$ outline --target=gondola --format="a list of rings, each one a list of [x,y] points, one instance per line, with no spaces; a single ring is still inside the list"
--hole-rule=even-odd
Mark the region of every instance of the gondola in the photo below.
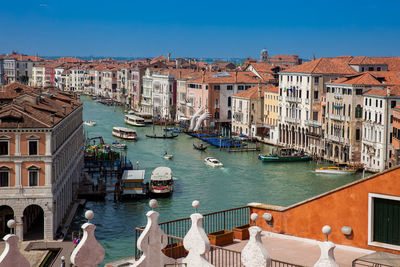
[[[201,144],[202,145],[197,145],[193,144],[193,148],[198,150],[203,151],[207,149],[207,146],[205,146]]]
[[[150,138],[154,138],[167,139],[171,139],[176,137],[179,135],[154,135],[156,134],[152,135],[147,135],[146,133],[146,137]]]

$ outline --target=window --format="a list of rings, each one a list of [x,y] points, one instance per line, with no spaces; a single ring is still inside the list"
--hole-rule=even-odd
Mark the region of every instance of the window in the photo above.
[[[0,168],[0,187],[8,187],[9,185],[9,173],[10,169],[8,167],[4,166]]]
[[[381,71],[381,67],[377,67],[377,71]]]
[[[355,118],[362,118],[362,109],[361,105],[357,105],[356,109],[355,110]]]
[[[314,77],[314,84],[318,84],[319,82],[319,77]]]
[[[382,100],[380,100],[380,108],[382,108]]]
[[[314,91],[314,99],[318,99],[318,91]]]
[[[327,93],[330,93],[330,87],[327,87],[326,90]]]
[[[228,100],[228,107],[231,107],[231,97],[229,95]]]
[[[356,129],[356,141],[359,141],[361,136],[360,135],[360,129]]]
[[[368,100],[369,99],[365,98],[365,106],[369,105],[368,104]]]
[[[29,143],[29,155],[38,155],[38,141],[36,140],[32,141],[27,142]]]
[[[228,119],[231,119],[232,117],[231,110],[228,110]]]
[[[348,107],[348,116],[351,116],[351,104],[349,104]]]
[[[364,67],[362,67],[361,70],[361,72],[364,72]]]
[[[370,71],[374,71],[374,68],[373,67],[369,67],[368,70]]]
[[[371,97],[369,100],[369,106],[372,106],[371,101]]]
[[[219,85],[215,85],[214,88],[214,90],[220,90],[220,86]]]
[[[38,186],[39,184],[39,168],[33,166],[29,168],[28,167],[29,177],[29,186]]]
[[[231,85],[227,85],[227,90],[233,90],[233,86]]]
[[[378,107],[378,100],[376,98],[376,105],[374,106]]]
[[[215,101],[216,104],[217,109],[218,107],[218,99],[216,99],[216,103]]]
[[[4,140],[0,140],[0,155],[9,155],[9,141]]]
[[[393,115],[391,115],[390,118],[390,123],[393,123]]]
[[[362,89],[356,89],[356,95],[362,95]]]
[[[306,94],[306,99],[309,99],[309,91],[307,91]]]
[[[238,85],[238,90],[243,90],[244,88],[244,86],[242,85]]]
[[[391,101],[391,108],[394,108],[396,105],[396,101]]]

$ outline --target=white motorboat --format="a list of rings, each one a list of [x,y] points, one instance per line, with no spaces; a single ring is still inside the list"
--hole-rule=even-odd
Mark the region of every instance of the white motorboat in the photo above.
[[[344,175],[349,174],[355,174],[357,171],[357,169],[348,168],[344,167],[331,166],[329,167],[323,167],[315,169],[315,173],[332,174],[340,174]]]
[[[127,147],[127,145],[122,143],[117,142],[119,141],[115,141],[112,143],[112,147],[116,149],[126,149]]]
[[[206,165],[213,167],[223,167],[223,164],[217,159],[212,157],[208,157],[204,159]]]
[[[125,123],[134,126],[142,127],[146,126],[145,124],[145,120],[142,118],[138,116],[134,115],[126,115],[125,118]]]
[[[90,126],[92,127],[96,125],[96,122],[95,121],[87,120],[84,122],[85,125]]]
[[[166,167],[159,167],[155,169],[154,169],[151,175],[149,188],[150,192],[153,196],[159,196],[168,195],[172,194],[172,193],[174,189],[174,183],[172,175],[172,171],[170,168]]]
[[[112,134],[112,135],[123,139],[132,140],[137,140],[137,135],[135,130],[123,127],[113,127]]]
[[[173,158],[173,155],[168,154],[164,154],[161,156],[165,159],[169,159],[168,160]]]

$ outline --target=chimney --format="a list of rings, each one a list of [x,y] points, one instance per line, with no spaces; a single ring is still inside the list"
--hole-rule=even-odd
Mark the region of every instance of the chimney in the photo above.
[[[238,79],[238,72],[239,71],[235,70],[235,83],[237,83]]]
[[[205,80],[205,71],[203,71],[202,74],[202,81],[204,84]]]
[[[63,110],[63,114],[66,115],[66,106],[64,105],[62,106]]]
[[[51,114],[50,117],[50,121],[53,125],[54,123],[54,114]]]
[[[387,87],[387,96],[390,96],[390,91],[391,91],[390,87]]]
[[[168,62],[170,62],[171,57],[171,53],[168,53]]]
[[[181,74],[182,74],[180,69],[179,72],[179,79],[181,79]]]
[[[312,60],[315,61],[316,59],[315,54],[313,54],[313,56]]]

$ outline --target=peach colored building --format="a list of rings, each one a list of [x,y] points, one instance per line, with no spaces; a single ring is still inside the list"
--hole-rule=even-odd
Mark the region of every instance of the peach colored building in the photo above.
[[[391,157],[392,155],[391,160],[392,166],[395,166],[400,164],[400,106],[396,106],[393,110],[393,124],[392,122],[393,127],[392,146]]]
[[[22,240],[30,238],[52,240],[57,228],[67,213],[79,183],[83,166],[83,149],[82,104],[74,97],[68,93],[49,91],[40,91],[15,82],[2,88],[0,95],[0,235],[10,232],[5,223],[10,219],[14,219],[16,223],[16,234]]]
[[[325,225],[330,225],[332,229],[329,240],[337,244],[379,251],[383,251],[400,254],[400,233],[399,229],[400,221],[400,167],[398,166],[377,174],[348,184],[328,192],[292,205],[288,207],[284,207],[258,203],[250,203],[250,213],[257,212],[260,218],[268,218],[267,214],[273,215],[271,220],[263,219],[256,222],[264,231],[311,239],[324,240],[325,236],[321,232],[321,228]],[[345,234],[344,226],[351,229],[350,234]]]

